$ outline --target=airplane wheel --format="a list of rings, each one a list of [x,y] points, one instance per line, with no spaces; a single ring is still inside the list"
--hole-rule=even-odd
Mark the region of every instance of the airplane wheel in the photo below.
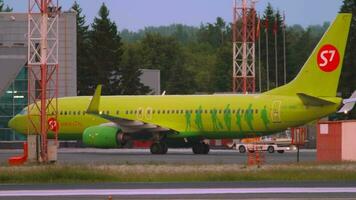
[[[150,150],[151,154],[161,154],[159,153],[163,150],[161,150],[161,146],[160,143],[154,143],[150,146]]]
[[[208,154],[210,150],[210,146],[208,144],[202,143],[197,143],[193,145],[192,150],[194,154]]]
[[[209,145],[204,143],[204,145],[203,143],[204,149],[203,154],[208,154],[210,150],[210,146]]]
[[[159,143],[161,147],[161,151],[160,154],[166,154],[168,151],[168,147],[166,143],[162,142],[160,143]]]

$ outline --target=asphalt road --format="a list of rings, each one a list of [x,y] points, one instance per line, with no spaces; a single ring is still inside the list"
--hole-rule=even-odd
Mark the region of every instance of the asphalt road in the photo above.
[[[67,164],[92,164],[96,163],[107,164],[139,164],[143,163],[154,164],[245,164],[247,160],[247,154],[242,154],[235,150],[211,150],[208,155],[194,155],[190,149],[170,149],[166,155],[151,155],[148,149],[72,149],[60,149],[58,155],[58,163]],[[267,152],[263,152],[264,158],[266,164],[291,163],[295,163],[297,158],[297,152],[275,153],[271,154]],[[316,154],[315,150],[301,150],[300,155],[300,162],[313,162],[316,158]],[[21,150],[0,150],[0,163],[6,163],[8,158],[12,156],[21,155]]]
[[[112,183],[98,184],[74,185],[0,185],[0,199],[17,199],[21,200],[44,199],[60,199],[64,200],[75,199],[109,199],[109,195],[114,199],[327,199],[356,199],[356,182],[338,182],[334,183],[326,182],[230,182],[217,182],[209,183],[204,182],[200,183]]]

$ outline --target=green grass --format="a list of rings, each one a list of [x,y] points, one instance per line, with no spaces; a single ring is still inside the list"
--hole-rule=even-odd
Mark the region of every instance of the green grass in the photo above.
[[[148,164],[140,165],[136,164],[124,165],[54,165],[30,166],[14,167],[6,166],[0,167],[0,183],[83,183],[106,182],[151,182],[210,181],[356,181],[356,163],[328,164],[319,165],[310,163],[311,164],[291,165],[266,165],[259,168],[255,167],[248,167],[240,165],[230,165],[226,164],[218,165],[190,165]]]

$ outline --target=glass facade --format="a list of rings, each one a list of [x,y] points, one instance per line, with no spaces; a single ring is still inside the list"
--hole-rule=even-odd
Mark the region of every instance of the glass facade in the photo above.
[[[4,92],[0,98],[0,140],[10,141],[17,140],[25,140],[26,137],[11,130],[8,126],[8,121],[25,107],[27,106],[27,88],[28,83],[27,78],[27,67],[23,67],[19,73],[16,78]]]

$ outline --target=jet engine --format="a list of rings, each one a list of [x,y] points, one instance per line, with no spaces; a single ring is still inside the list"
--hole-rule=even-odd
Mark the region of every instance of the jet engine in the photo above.
[[[85,129],[83,133],[83,143],[87,146],[97,148],[119,148],[123,146],[127,141],[127,138],[125,134],[120,131],[122,130],[118,127],[104,126],[93,126]]]

